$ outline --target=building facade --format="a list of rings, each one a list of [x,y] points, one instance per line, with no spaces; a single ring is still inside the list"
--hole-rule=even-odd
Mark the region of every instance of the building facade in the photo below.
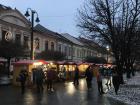
[[[34,47],[33,47],[35,55],[45,50],[58,51],[64,53],[66,56],[65,60],[72,61],[83,61],[85,57],[90,56],[104,56],[104,55],[89,43],[89,45],[84,43],[77,38],[74,37],[66,33],[64,34],[60,34],[56,32],[49,30],[43,26],[39,24],[34,27],[34,31],[33,36],[34,34]],[[0,40],[7,40],[7,32],[11,33],[10,40],[12,40],[25,46],[27,50],[27,52],[30,52],[30,47],[31,49],[30,43],[31,29],[31,23],[26,19],[24,15],[20,13],[17,9],[12,9],[12,8],[1,5],[0,6]]]

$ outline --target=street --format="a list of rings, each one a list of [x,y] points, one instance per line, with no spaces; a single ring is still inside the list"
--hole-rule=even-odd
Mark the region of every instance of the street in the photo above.
[[[98,94],[98,92],[95,78],[94,77],[93,82],[92,89],[90,90],[87,89],[85,79],[80,79],[80,81],[79,86],[74,86],[72,82],[60,83],[55,83],[54,88],[54,92],[50,92],[46,90],[46,86],[44,86],[44,90],[43,93],[37,93],[35,89],[30,88],[26,89],[26,91],[24,95],[21,94],[20,89],[19,87],[11,86],[1,86],[0,89],[0,97],[1,97],[0,101],[0,105],[126,105],[124,104],[119,102],[111,99],[106,98],[106,94],[102,95]],[[105,87],[104,90],[106,89]]]

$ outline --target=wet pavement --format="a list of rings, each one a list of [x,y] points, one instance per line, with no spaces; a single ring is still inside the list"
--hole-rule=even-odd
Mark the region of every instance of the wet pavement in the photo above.
[[[46,86],[44,86],[44,91],[41,93],[37,93],[36,90],[37,89],[31,88],[26,89],[26,91],[24,95],[21,94],[20,89],[19,87],[11,86],[0,86],[0,105],[127,105],[106,97],[106,94],[102,95],[98,94],[97,86],[95,78],[93,80],[93,85],[91,90],[88,90],[86,86],[86,81],[85,79],[81,79],[79,85],[80,86],[74,86],[72,82],[60,83],[56,83],[54,86],[54,92],[47,91]],[[106,90],[107,89],[104,81],[104,90]]]

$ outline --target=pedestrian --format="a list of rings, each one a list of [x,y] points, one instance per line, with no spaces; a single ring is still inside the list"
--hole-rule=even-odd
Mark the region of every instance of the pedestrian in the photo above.
[[[74,79],[73,83],[76,85],[79,85],[79,70],[77,65],[74,71]]]
[[[47,90],[49,90],[53,92],[54,91],[53,86],[53,81],[55,77],[55,72],[53,67],[51,68],[49,68],[47,72]]]
[[[61,69],[61,70],[58,75],[59,79],[63,81],[64,83],[66,79],[66,69],[63,65]]]
[[[62,72],[63,73],[62,78],[65,83],[66,77],[66,69],[65,66]]]
[[[43,91],[43,82],[45,78],[45,75],[41,67],[38,67],[35,72],[34,75],[34,79],[37,87],[37,91],[38,93],[42,91]]]
[[[107,85],[108,88],[110,84],[110,88],[111,86],[111,81],[112,71],[110,67],[108,68],[107,69],[107,77],[106,75],[107,81],[105,85]]]
[[[36,73],[36,70],[38,69],[34,68],[33,67],[32,72],[31,79],[34,86],[36,83],[35,77]]]
[[[113,85],[115,90],[116,95],[118,95],[119,85],[120,87],[120,81],[119,76],[117,72],[117,71],[116,67],[113,71],[112,78]]]
[[[93,69],[91,65],[86,69],[85,75],[87,84],[87,88],[89,89],[92,88],[92,84],[91,81],[92,83],[93,73]]]
[[[19,74],[19,81],[21,85],[21,93],[24,94],[25,90],[25,85],[27,78],[28,74],[26,70],[24,69],[22,69]]]
[[[98,87],[98,91],[100,94],[104,94],[103,88],[102,81],[103,78],[101,73],[99,72],[98,71],[97,78],[96,76]]]

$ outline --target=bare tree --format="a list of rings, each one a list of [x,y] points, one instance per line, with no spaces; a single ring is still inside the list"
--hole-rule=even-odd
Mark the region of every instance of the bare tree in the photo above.
[[[138,38],[137,39],[138,34],[139,24],[139,17],[140,11],[139,13],[140,7],[140,1],[136,0],[86,0],[88,1],[87,4],[85,4],[83,8],[79,10],[78,26],[89,36],[95,38],[102,41],[99,42],[106,42],[110,47],[113,53],[116,60],[117,69],[119,74],[122,79],[121,80],[123,83],[122,72],[124,67],[127,69],[128,73],[128,75],[126,76],[130,77],[130,72],[132,68],[131,66],[132,66],[135,60],[135,42],[137,42]]]

